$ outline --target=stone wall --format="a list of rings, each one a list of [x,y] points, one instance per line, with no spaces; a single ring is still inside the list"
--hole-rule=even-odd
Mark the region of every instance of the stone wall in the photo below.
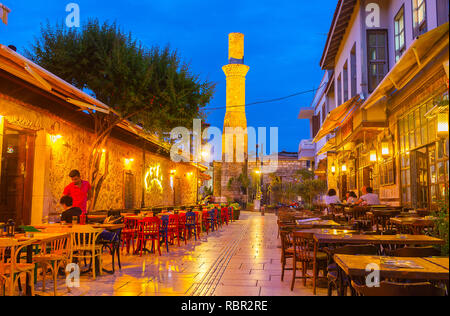
[[[73,122],[67,122],[47,112],[4,95],[0,94],[0,113],[9,127],[25,128],[36,133],[36,142],[35,161],[40,161],[35,166],[33,184],[33,190],[32,217],[34,222],[41,220],[43,216],[56,210],[65,186],[70,183],[69,172],[73,169],[78,169],[85,180],[88,176],[88,165],[90,146],[93,142],[95,136],[84,128],[78,126]],[[159,175],[149,176],[149,188],[145,192],[145,206],[173,206],[176,200],[182,204],[196,203],[196,194],[197,172],[194,166],[182,163],[174,163],[168,158],[149,152],[145,153],[145,172],[143,172],[143,153],[142,149],[111,137],[104,148],[102,167],[102,172],[108,171],[108,175],[102,187],[95,210],[119,209],[124,207],[124,193],[125,173],[131,173],[134,177],[134,207],[139,207],[141,203],[142,189],[144,183],[143,176],[153,166]],[[171,182],[171,170],[177,170]],[[59,134],[60,138],[52,137]],[[177,200],[174,195],[178,195]]]

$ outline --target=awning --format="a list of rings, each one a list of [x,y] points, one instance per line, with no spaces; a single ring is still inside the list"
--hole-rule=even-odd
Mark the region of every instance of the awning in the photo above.
[[[321,148],[317,154],[318,155],[320,155],[326,153],[330,151],[334,151],[335,149],[336,143],[336,139],[337,138],[333,137]]]
[[[375,90],[368,98],[362,107],[365,108],[369,108],[377,103],[382,98],[389,95],[394,90],[400,90],[426,66],[441,52],[449,45],[449,24],[448,22],[416,38],[397,63],[389,72]]]
[[[319,131],[312,142],[318,143],[316,142],[320,141],[324,137],[332,132],[338,127],[342,124],[342,123],[355,108],[355,107],[361,105],[362,101],[359,95],[357,95],[352,98],[336,108],[329,113],[326,119],[323,123]]]
[[[210,175],[203,173],[199,173],[199,177],[201,181],[202,180],[207,181],[212,179]]]

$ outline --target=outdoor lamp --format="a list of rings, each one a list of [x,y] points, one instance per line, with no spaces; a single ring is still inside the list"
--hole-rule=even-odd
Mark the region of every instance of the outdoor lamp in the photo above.
[[[346,172],[347,170],[347,165],[344,163],[342,166],[342,172]]]
[[[377,151],[372,145],[372,149],[371,149],[369,154],[370,156],[370,162],[377,162]]]
[[[384,158],[388,158],[390,155],[390,144],[388,138],[385,136],[381,142],[382,153],[382,157]],[[376,157],[375,160],[376,162]]]
[[[334,163],[331,167],[331,171],[333,175],[336,173],[336,167]]]
[[[440,138],[447,138],[449,134],[449,116],[448,118],[449,112],[447,111],[443,112],[441,112],[437,114],[437,137]]]
[[[7,237],[14,237],[15,233],[15,224],[13,220],[11,219],[7,221],[6,227],[6,231]]]

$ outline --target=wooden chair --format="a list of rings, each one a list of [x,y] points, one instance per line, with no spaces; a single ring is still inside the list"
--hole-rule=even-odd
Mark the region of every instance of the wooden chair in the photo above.
[[[15,295],[16,284],[18,286],[20,281],[20,277],[24,275],[28,277],[29,285],[31,288],[31,295],[34,296],[34,274],[35,264],[25,263],[20,263],[19,257],[22,250],[26,247],[30,245],[30,242],[19,242],[13,239],[7,239],[3,240],[0,240],[0,294],[12,296]],[[8,287],[8,291],[6,291],[6,287]]]
[[[43,293],[46,289],[45,287],[46,277],[47,272],[50,268],[54,285],[54,296],[57,296],[57,278],[60,266],[65,270],[65,266],[71,262],[71,246],[72,248],[71,234],[67,234],[67,235],[50,240],[45,242],[40,245],[40,253],[34,256],[33,255],[33,260],[37,265],[37,267],[42,269],[43,281]],[[68,292],[70,292],[70,288],[68,288]],[[66,271],[66,277],[68,274]]]
[[[337,289],[336,290],[339,296],[345,296],[347,291],[347,287],[351,285],[348,279],[342,273],[336,263],[332,263],[332,259],[335,254],[354,255],[378,255],[378,248],[373,245],[348,245],[332,250],[327,248],[324,250],[328,253],[329,264],[327,268],[328,290],[328,296],[332,296],[333,289]]]
[[[391,252],[392,256],[397,257],[429,257],[440,256],[441,252],[437,249],[433,247],[406,247],[404,248],[400,248],[396,249]]]
[[[285,270],[294,270],[291,268],[286,268],[287,259],[293,259],[294,255],[293,243],[292,236],[292,231],[282,230],[280,231],[281,245],[281,258],[282,268],[281,281],[284,281],[284,278]]]
[[[100,276],[102,273],[102,250],[103,246],[96,243],[98,237],[103,230],[94,228],[88,225],[77,225],[72,227],[72,259],[81,259],[85,260],[87,259],[91,259],[91,265],[94,281],[96,278],[96,259],[98,259],[98,265]]]
[[[155,246],[155,242],[157,243],[158,251],[159,255],[161,255],[160,244],[160,219],[157,217],[150,217],[139,221],[138,236],[138,240],[140,255],[141,257],[146,245],[147,241],[152,241],[152,250]]]
[[[293,244],[294,248],[293,265],[293,273],[291,287],[291,291],[293,291],[295,283],[295,279],[300,278],[304,280],[304,284],[306,287],[306,279],[312,276],[308,276],[307,271],[311,264],[316,267],[312,277],[313,278],[314,285],[318,277],[318,273],[321,268],[323,269],[325,274],[327,263],[327,254],[322,252],[314,253],[314,235],[311,233],[293,232]],[[296,274],[297,268],[297,263],[302,263],[302,276],[297,278]],[[314,287],[314,296],[316,291]]]
[[[127,254],[131,253],[130,252],[130,245],[132,248],[132,253],[134,253],[136,249],[135,248],[135,240],[137,239],[138,229],[138,221],[137,219],[125,218],[124,221],[124,228],[122,231],[121,239],[122,243],[122,249],[121,247],[122,252],[125,246],[127,250]]]
[[[395,297],[404,296],[420,296],[424,297],[435,296],[445,296],[447,292],[443,289],[436,287],[430,283],[403,283],[381,282],[380,287],[368,287],[364,285],[360,285],[352,281],[352,286],[360,296],[373,296],[377,297],[384,296],[397,296]]]

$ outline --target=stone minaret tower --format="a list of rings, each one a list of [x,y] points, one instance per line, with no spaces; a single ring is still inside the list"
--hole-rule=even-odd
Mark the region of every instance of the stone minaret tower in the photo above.
[[[226,111],[224,123],[222,150],[224,162],[244,162],[248,150],[247,123],[245,109],[245,85],[246,75],[250,68],[244,64],[244,35],[240,33],[229,33],[229,64],[222,67],[226,77],[227,82],[226,93]],[[234,137],[227,133],[227,129],[231,128],[236,129]]]

